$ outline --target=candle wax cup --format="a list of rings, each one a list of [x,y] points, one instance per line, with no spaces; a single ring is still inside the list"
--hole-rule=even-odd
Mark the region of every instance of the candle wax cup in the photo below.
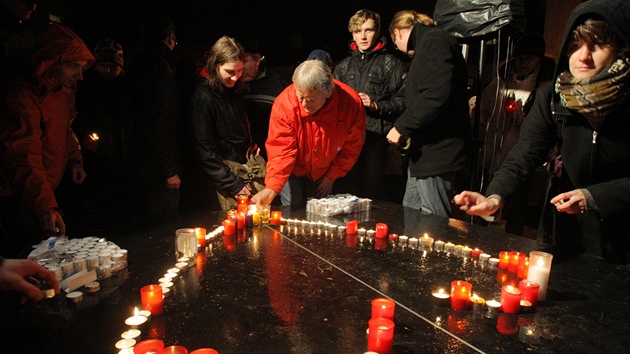
[[[389,299],[385,298],[377,298],[372,300],[372,318],[384,318],[388,319],[393,320],[394,316],[395,306],[395,302]]]
[[[472,284],[465,281],[457,280],[451,282],[451,308],[458,310],[467,310],[470,306],[470,298],[472,290]]]
[[[121,334],[121,338],[126,339],[135,339],[140,336],[141,332],[140,330],[136,329],[132,329],[125,331]]]
[[[547,289],[549,280],[551,265],[553,256],[548,253],[536,251],[531,251],[529,259],[529,266],[527,280],[537,283],[540,287],[538,297],[538,301],[542,301],[546,300]]]
[[[163,310],[163,299],[162,286],[153,284],[145,286],[140,289],[142,306],[143,310],[150,310],[152,315],[160,315]]]
[[[503,312],[507,313],[512,314],[518,313],[520,310],[521,292],[516,288],[512,286],[502,286],[500,301]]]
[[[530,302],[533,307],[537,304],[540,287],[537,283],[532,281],[526,280],[522,280],[519,284],[519,289],[522,295],[521,298],[522,300]]]
[[[367,351],[373,351],[379,353],[388,353],[392,351],[394,330],[395,325],[393,321],[383,318],[373,318],[367,323],[369,324],[368,343]]]
[[[439,289],[441,290],[432,293],[433,298],[436,305],[439,306],[444,307],[448,307],[450,304],[450,295],[442,289]]]
[[[502,269],[508,269],[509,265],[509,259],[510,261],[509,254],[507,251],[501,251],[499,255],[499,268]]]

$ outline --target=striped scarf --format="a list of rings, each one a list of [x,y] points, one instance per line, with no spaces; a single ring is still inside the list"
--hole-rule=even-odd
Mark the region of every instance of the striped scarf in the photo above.
[[[559,75],[556,81],[555,90],[560,96],[562,102],[566,107],[583,115],[589,122],[593,129],[598,130],[605,119],[608,116],[617,108],[628,101],[630,97],[630,58],[624,58],[615,60],[608,70],[604,70],[591,78],[580,80],[574,78],[568,70]]]

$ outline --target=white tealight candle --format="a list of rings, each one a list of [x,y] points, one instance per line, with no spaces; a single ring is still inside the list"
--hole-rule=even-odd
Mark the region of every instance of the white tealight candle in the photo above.
[[[359,228],[358,230],[358,234],[361,235],[365,235],[366,233],[366,229],[364,228]]]
[[[434,246],[435,250],[439,252],[444,251],[444,248],[445,242],[440,240],[438,240],[434,242]]]
[[[418,246],[418,238],[412,237],[413,238],[409,238],[408,241],[410,247],[414,247]]]
[[[491,255],[489,254],[484,253],[480,254],[479,258],[481,262],[488,262],[491,257]]]
[[[134,339],[129,338],[127,339],[122,339],[117,342],[116,341],[115,347],[118,349],[124,349],[133,347],[136,343],[136,340]]]
[[[179,274],[180,270],[181,269],[175,268],[171,268],[166,271],[170,274],[174,274],[176,276]]]
[[[121,337],[121,338],[126,339],[135,339],[140,336],[141,332],[140,330],[136,329],[132,329],[122,332]]]
[[[419,239],[420,244],[424,247],[430,248],[433,247],[434,241],[434,239],[430,237],[429,237],[427,233],[425,233],[424,236]]]
[[[163,288],[169,288],[173,286],[174,284],[172,282],[168,282],[168,281],[166,282],[160,282],[159,285]]]
[[[133,327],[137,327],[142,325],[147,321],[147,317],[140,315],[137,306],[134,311],[134,316],[130,317],[125,320],[125,324],[126,324]]]
[[[186,270],[188,267],[188,262],[178,262],[174,265],[179,269],[182,270]]]
[[[501,303],[493,299],[493,300],[486,301],[487,310],[490,312],[498,312],[499,308],[501,307]]]
[[[406,244],[408,241],[408,237],[403,235],[401,236],[399,236],[398,239],[400,244]]]

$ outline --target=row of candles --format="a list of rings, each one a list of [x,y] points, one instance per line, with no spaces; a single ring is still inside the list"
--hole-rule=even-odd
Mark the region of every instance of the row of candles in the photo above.
[[[226,220],[222,221],[223,231],[223,235],[230,236],[235,235],[238,230],[246,229],[250,229],[263,223],[270,223],[276,225],[282,225],[282,212],[277,210],[272,212],[269,204],[263,204],[259,205],[253,204],[249,204],[249,199],[247,195],[239,195],[237,201],[237,210],[228,210]]]
[[[134,309],[134,314],[125,320],[125,324],[131,329],[124,331],[121,335],[121,339],[115,345],[117,349],[120,349],[119,354],[147,354],[151,353],[166,354],[219,354],[219,352],[211,348],[200,348],[190,352],[183,346],[178,345],[166,346],[162,340],[156,339],[149,339],[138,342],[137,341],[141,334],[141,330],[149,321],[152,316],[158,316],[162,314],[164,310],[164,300],[170,293],[170,289],[174,284],[174,280],[183,272],[195,264],[194,260],[188,257],[179,257],[174,267],[167,270],[163,277],[158,280],[158,284],[152,284],[144,286],[140,289],[140,295],[142,310]],[[192,230],[197,241],[197,247],[205,247],[208,240],[223,232],[223,226],[220,226],[213,231],[207,234],[205,228],[178,229],[177,232],[189,232],[186,230]]]

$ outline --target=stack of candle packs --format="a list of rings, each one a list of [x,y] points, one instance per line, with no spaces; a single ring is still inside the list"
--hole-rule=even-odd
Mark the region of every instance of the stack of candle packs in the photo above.
[[[358,212],[366,211],[371,209],[371,199],[361,198],[347,194],[343,194],[319,199],[309,199],[307,202],[306,209],[307,213],[324,216],[331,216],[347,214]]]

